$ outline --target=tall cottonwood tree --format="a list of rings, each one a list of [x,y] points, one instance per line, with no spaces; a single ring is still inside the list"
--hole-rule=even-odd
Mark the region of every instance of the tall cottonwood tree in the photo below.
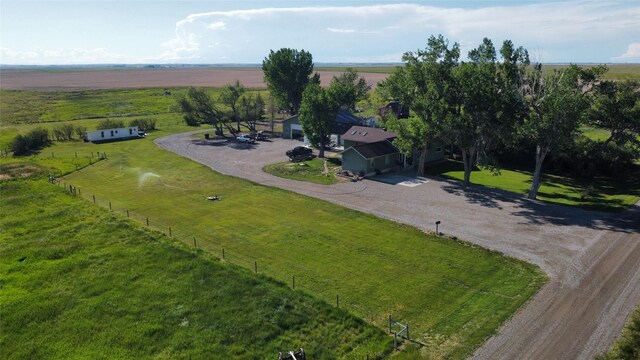
[[[366,99],[371,86],[366,81],[363,77],[359,77],[357,71],[352,68],[347,68],[344,73],[333,77],[330,86],[330,91],[332,96],[341,108],[343,107],[349,110],[354,110],[357,102]]]
[[[416,149],[420,149],[420,157],[418,167],[418,175],[424,175],[428,147],[431,142],[443,137],[445,124],[456,111],[453,99],[455,93],[452,69],[458,65],[460,52],[459,45],[455,42],[450,48],[448,41],[442,36],[430,36],[427,42],[427,47],[423,50],[405,53],[402,58],[406,65],[398,68],[380,86],[380,91],[389,100],[399,100],[402,104],[410,107],[413,117],[407,120],[397,120],[399,132],[397,142],[402,150],[407,154]],[[418,147],[413,149],[407,149],[409,145]]]
[[[286,108],[293,114],[298,112],[302,98],[302,94],[310,81],[314,66],[312,56],[309,52],[302,50],[283,48],[275,52],[271,50],[269,55],[263,60],[262,67],[264,74],[264,78],[267,84],[271,94],[282,108]],[[319,82],[319,76],[315,75],[314,80]]]
[[[453,69],[453,85],[456,90],[456,95],[454,102],[458,109],[447,124],[447,131],[450,138],[459,148],[461,152],[464,166],[464,186],[470,185],[471,172],[475,164],[480,147],[489,142],[492,135],[492,131],[497,123],[498,112],[497,108],[499,94],[496,79],[497,70],[495,49],[491,41],[485,38],[479,47],[470,51],[468,56],[471,62],[464,62]]]
[[[299,117],[304,133],[311,142],[319,148],[319,157],[324,157],[324,147],[328,142],[332,127],[339,107],[328,90],[321,88],[318,83],[313,82],[308,84],[303,94],[302,102],[300,108]]]
[[[445,130],[449,141],[457,145],[461,151],[464,167],[464,185],[468,187],[473,169],[482,153],[485,166],[489,163],[490,154],[494,143],[510,137],[517,121],[523,115],[524,107],[518,92],[522,76],[529,62],[527,52],[522,47],[515,49],[511,41],[504,41],[500,53],[503,61],[498,62],[496,51],[490,39],[484,38],[482,44],[468,53],[469,62],[463,62],[453,69],[453,84],[456,94],[453,101],[458,111],[450,117]]]
[[[528,195],[529,199],[535,199],[541,184],[541,173],[543,163],[548,154],[565,142],[573,140],[585,112],[590,107],[590,100],[588,94],[591,89],[596,78],[605,71],[606,67],[597,67],[589,69],[582,69],[576,65],[572,65],[565,69],[556,71],[552,74],[543,77],[541,64],[536,64],[533,71],[528,75],[522,87],[524,99],[529,110],[520,127],[520,133],[536,144],[535,165],[532,182]]]

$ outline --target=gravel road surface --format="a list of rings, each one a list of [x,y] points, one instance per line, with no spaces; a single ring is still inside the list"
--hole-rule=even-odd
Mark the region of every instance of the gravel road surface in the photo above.
[[[267,174],[261,170],[264,165],[287,160],[285,151],[300,143],[293,140],[276,139],[251,145],[214,140],[204,140],[201,134],[192,132],[173,135],[155,140],[159,146],[203,164],[221,173],[327,200],[344,206],[433,231],[437,220],[442,221],[439,231],[536,264],[548,274],[550,282],[471,357],[479,359],[590,359],[606,350],[619,334],[629,314],[640,301],[640,209],[637,204],[633,209],[620,214],[593,212],[528,200],[512,193],[479,187],[461,188],[457,182],[429,177],[420,185],[412,187],[394,184],[393,178],[383,177],[356,182],[344,182],[329,186],[284,179]]]

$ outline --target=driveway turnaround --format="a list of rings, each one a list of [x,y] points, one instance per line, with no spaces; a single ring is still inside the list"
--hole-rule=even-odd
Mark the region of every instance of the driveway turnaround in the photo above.
[[[630,313],[640,301],[640,209],[638,205],[626,212],[614,214],[588,211],[530,200],[513,193],[476,186],[464,189],[456,182],[434,177],[407,179],[399,176],[387,181],[369,180],[322,185],[279,178],[263,172],[262,167],[267,164],[286,161],[285,151],[301,143],[293,140],[276,139],[251,145],[204,139],[195,131],[157,139],[156,143],[162,147],[203,164],[221,173],[319,198],[347,207],[415,226],[428,231],[435,231],[435,222],[440,220],[439,231],[535,264],[548,274],[550,281],[516,314],[475,352],[471,358],[484,359],[589,359],[607,350],[620,332]]]

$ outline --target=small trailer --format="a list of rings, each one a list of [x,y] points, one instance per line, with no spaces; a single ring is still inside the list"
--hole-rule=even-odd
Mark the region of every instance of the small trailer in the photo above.
[[[137,125],[132,127],[105,129],[93,131],[87,131],[87,135],[86,139],[91,142],[95,143],[112,141],[139,138],[139,133]]]

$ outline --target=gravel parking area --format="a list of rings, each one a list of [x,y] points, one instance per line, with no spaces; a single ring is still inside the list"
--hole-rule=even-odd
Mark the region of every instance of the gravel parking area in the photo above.
[[[473,357],[484,359],[506,358],[567,359],[589,359],[606,350],[621,330],[629,313],[640,300],[640,212],[639,207],[621,214],[608,214],[552,205],[525,199],[512,193],[479,187],[461,188],[457,182],[430,177],[417,186],[406,186],[370,179],[358,182],[343,182],[328,186],[279,178],[261,171],[264,165],[288,160],[284,152],[300,143],[292,140],[277,139],[252,145],[213,140],[204,140],[201,134],[192,132],[156,139],[158,145],[228,175],[242,177],[258,183],[290,190],[431,231],[435,231],[435,221],[441,221],[440,232],[537,264],[549,275],[550,281],[531,301],[476,352]]]

